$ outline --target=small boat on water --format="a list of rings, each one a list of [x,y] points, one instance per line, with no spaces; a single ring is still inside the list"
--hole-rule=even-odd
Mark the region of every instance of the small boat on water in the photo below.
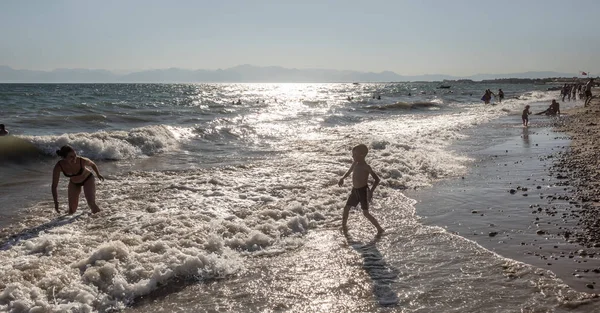
[[[452,87],[449,85],[441,85],[437,88],[442,89],[448,89]]]

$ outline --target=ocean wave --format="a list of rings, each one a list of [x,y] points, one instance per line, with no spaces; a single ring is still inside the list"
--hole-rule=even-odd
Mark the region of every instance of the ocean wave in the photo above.
[[[197,281],[226,278],[244,270],[244,255],[276,255],[299,246],[302,242],[300,237],[328,215],[337,215],[337,200],[322,204],[320,199],[311,193],[302,201],[287,201],[295,194],[306,189],[291,176],[284,180],[267,180],[267,187],[255,184],[257,177],[282,177],[286,167],[277,166],[265,173],[263,167],[254,167],[246,170],[233,168],[225,171],[149,172],[135,172],[116,178],[115,183],[99,188],[98,197],[102,198],[104,212],[92,217],[86,216],[65,217],[68,221],[52,223],[52,214],[37,214],[29,223],[46,225],[39,232],[23,231],[23,236],[12,236],[10,245],[0,251],[0,259],[12,261],[0,263],[3,278],[0,282],[0,310],[20,308],[26,311],[38,308],[47,310],[66,311],[75,307],[87,312],[103,312],[123,308],[137,298],[178,280]],[[38,213],[42,208],[33,208]]]
[[[174,128],[163,125],[139,127],[126,131],[103,131],[91,133],[77,133],[65,134],[54,136],[17,136],[21,143],[16,147],[31,147],[24,150],[29,151],[33,148],[39,153],[50,156],[56,156],[55,151],[64,145],[71,145],[79,153],[92,159],[118,160],[150,156],[170,150],[177,146],[177,135],[173,132]],[[18,152],[24,148],[19,148]]]
[[[38,158],[43,156],[44,152],[36,146],[29,141],[23,139],[17,136],[4,136],[0,138],[0,162],[24,162]]]
[[[397,109],[401,110],[420,109],[427,109],[432,108],[439,107],[440,103],[436,101],[432,101],[428,102],[425,101],[421,102],[414,102],[412,103],[399,101],[399,102],[388,104],[378,105],[374,105],[364,106],[365,109],[388,110],[392,110]]]
[[[217,119],[211,123],[193,128],[192,132],[196,134],[201,138],[213,142],[224,142],[241,140],[253,138],[256,138],[257,134],[256,129],[250,125],[248,125],[237,119]]]

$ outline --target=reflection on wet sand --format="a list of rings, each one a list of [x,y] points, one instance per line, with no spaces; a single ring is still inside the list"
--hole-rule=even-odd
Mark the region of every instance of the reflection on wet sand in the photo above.
[[[523,138],[523,142],[525,147],[529,147],[530,146],[530,142],[529,135],[528,127],[523,127],[522,138]]]

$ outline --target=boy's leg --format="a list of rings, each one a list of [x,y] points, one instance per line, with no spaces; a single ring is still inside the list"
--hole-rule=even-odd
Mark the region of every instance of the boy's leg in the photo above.
[[[379,234],[384,232],[384,229],[380,226],[378,222],[367,210],[363,210],[363,214],[377,229]]]
[[[347,222],[349,214],[351,207],[347,205],[344,207],[342,219],[342,230],[345,232],[347,232]]]

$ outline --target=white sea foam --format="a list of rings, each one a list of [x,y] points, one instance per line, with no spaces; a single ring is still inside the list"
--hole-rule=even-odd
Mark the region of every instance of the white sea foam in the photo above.
[[[69,144],[81,154],[87,157],[95,159],[119,160],[132,158],[149,156],[175,148],[178,143],[177,139],[186,136],[187,132],[178,128],[160,125],[135,128],[128,131],[103,131],[91,133],[77,133],[63,134],[59,136],[18,136],[21,138],[30,142],[46,155],[56,155],[54,152],[64,145]]]
[[[324,223],[338,220],[348,192],[348,186],[337,187],[337,180],[351,165],[350,148],[359,143],[366,143],[370,150],[367,160],[383,180],[373,207],[376,211],[390,206],[398,212],[393,224],[398,228],[409,227],[422,236],[431,236],[436,231],[446,234],[442,229],[419,227],[410,201],[402,196],[397,189],[427,186],[437,179],[463,174],[470,159],[447,149],[453,141],[461,138],[460,130],[494,118],[503,112],[479,108],[466,108],[462,114],[435,115],[426,117],[415,115],[392,116],[351,125],[321,128],[315,123],[286,122],[292,112],[251,116],[245,122],[256,131],[256,138],[280,138],[269,142],[279,154],[275,158],[237,167],[225,167],[202,170],[125,173],[99,185],[97,199],[104,212],[92,217],[85,216],[46,230],[31,238],[24,239],[9,249],[0,252],[0,270],[3,274],[0,283],[0,311],[102,311],[122,308],[135,299],[177,279],[192,280],[220,279],[244,271],[248,255],[278,254],[300,246],[305,233]],[[171,148],[176,144],[176,135],[163,126],[152,126],[130,131],[56,136],[28,137],[36,146],[51,152],[62,144],[70,143],[87,156],[108,159],[118,159],[149,155]],[[45,203],[33,208],[37,215],[28,223],[39,224],[50,221]],[[297,107],[294,114],[303,111]]]

